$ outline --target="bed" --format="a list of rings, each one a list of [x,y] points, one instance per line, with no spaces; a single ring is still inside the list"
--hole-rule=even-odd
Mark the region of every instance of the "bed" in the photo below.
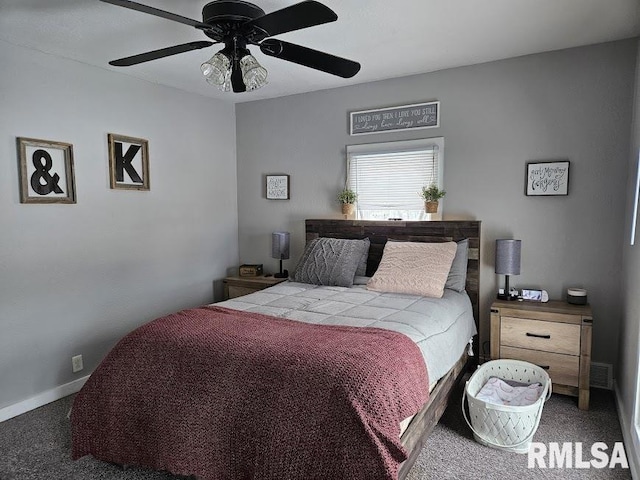
[[[251,295],[171,315],[142,326],[124,338],[105,359],[75,399],[72,417],[74,459],[89,454],[103,460],[213,479],[322,478],[404,479],[415,461],[428,434],[444,412],[453,387],[469,363],[467,343],[476,331],[478,314],[480,221],[416,222],[380,222],[336,220],[306,220],[307,243],[320,239],[367,240],[368,250],[361,270],[369,278],[378,270],[387,241],[434,243],[468,241],[465,292],[446,291],[439,301],[410,294],[368,290],[364,285],[326,286],[289,281]],[[428,316],[437,331],[424,331],[412,319]],[[444,321],[443,305],[452,312],[450,321]]]
[[[476,328],[479,324],[480,252],[481,221],[406,222],[402,221],[384,222],[349,220],[337,220],[313,219],[306,221],[306,241],[321,237],[350,238],[369,238],[371,242],[367,264],[366,274],[370,276],[375,272],[382,258],[384,246],[389,239],[411,241],[435,242],[469,240],[469,250],[465,290],[471,302]],[[429,402],[416,414],[402,436],[402,444],[409,454],[400,467],[398,476],[399,480],[404,480],[417,458],[429,435],[443,414],[447,406],[453,389],[465,372],[477,366],[477,357],[470,358],[466,349],[451,369],[442,377],[431,391]],[[478,352],[478,340],[476,335],[473,345],[473,351]]]

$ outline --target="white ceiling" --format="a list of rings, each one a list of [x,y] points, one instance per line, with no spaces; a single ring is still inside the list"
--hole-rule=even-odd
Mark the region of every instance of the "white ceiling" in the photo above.
[[[204,81],[198,66],[223,47],[219,45],[130,67],[112,67],[107,64],[110,60],[191,41],[208,39],[203,33],[190,26],[94,0],[0,0],[0,40],[199,94],[232,102],[244,102],[403,76],[529,54],[632,37],[640,35],[640,0],[320,0],[337,13],[339,21],[278,36],[278,38],[360,62],[363,68],[354,78],[344,79],[264,55],[254,46],[252,52],[269,72],[269,84],[260,90],[238,94],[221,92]],[[141,3],[201,21],[201,8],[208,0],[136,0]],[[293,4],[299,0],[251,0],[268,13]]]

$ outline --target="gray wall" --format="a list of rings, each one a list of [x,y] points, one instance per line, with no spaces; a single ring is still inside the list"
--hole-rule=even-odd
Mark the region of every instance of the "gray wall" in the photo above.
[[[636,179],[640,149],[640,55],[636,67],[636,81],[631,145],[629,157],[625,221],[625,235],[623,241],[623,266],[622,270],[623,312],[620,333],[620,342],[619,359],[620,371],[617,381],[617,397],[621,421],[627,450],[636,477],[640,470],[640,441],[633,417],[640,415],[635,409],[638,398],[638,363],[640,359],[640,224],[637,225],[635,246],[630,246],[630,235],[636,189]]]
[[[293,268],[304,247],[304,218],[341,218],[339,206],[334,200],[345,179],[345,145],[439,136],[445,137],[444,187],[448,193],[444,203],[444,219],[470,218],[482,220],[481,341],[489,339],[488,309],[500,280],[493,272],[494,240],[505,236],[523,240],[522,275],[511,279],[515,286],[544,287],[552,298],[561,298],[569,285],[587,287],[595,315],[593,360],[616,363],[621,308],[620,277],[628,155],[636,49],[635,39],[517,58],[485,64],[295,96],[240,104],[236,106],[240,262],[263,263],[273,271],[278,264],[270,258],[270,232],[278,230],[292,231],[292,257],[287,266]],[[436,129],[351,137],[347,133],[347,116],[350,111],[436,100],[441,100],[441,127]],[[571,160],[570,194],[566,197],[533,198],[524,196],[524,170],[526,161],[562,159]],[[270,173],[291,174],[291,201],[265,200],[264,175]]]
[[[224,277],[227,269],[238,262],[235,148],[235,114],[233,106],[118,74],[0,42],[0,160],[0,374],[0,409],[88,374],[113,344],[129,330],[164,313],[213,301],[213,281]],[[20,205],[16,145],[17,135],[72,143],[74,150],[77,205]],[[107,137],[108,132],[149,139],[151,191],[144,192],[109,189]],[[84,354],[85,370],[77,374],[71,374],[71,355]]]

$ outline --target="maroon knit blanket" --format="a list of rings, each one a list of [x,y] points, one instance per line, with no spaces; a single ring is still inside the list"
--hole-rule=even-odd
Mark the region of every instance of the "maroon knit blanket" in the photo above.
[[[399,440],[399,421],[417,412],[428,399],[428,380],[424,361],[417,346],[407,336],[384,329],[315,325],[211,306],[187,310],[152,321],[124,337],[101,363],[74,400],[72,415],[73,459],[89,454],[99,459],[123,465],[136,465],[206,480],[340,480],[396,479],[400,463],[408,457]]]

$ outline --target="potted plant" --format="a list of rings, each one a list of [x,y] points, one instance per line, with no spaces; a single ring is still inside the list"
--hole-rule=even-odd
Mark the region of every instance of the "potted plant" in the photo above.
[[[346,188],[340,192],[337,197],[339,202],[342,204],[342,213],[346,215],[350,215],[354,213],[354,204],[357,200],[357,193],[350,189]]]
[[[437,184],[433,183],[428,186],[423,186],[420,195],[425,201],[425,211],[428,213],[437,213],[438,208],[439,204],[439,199],[444,197],[447,192],[438,188]]]

